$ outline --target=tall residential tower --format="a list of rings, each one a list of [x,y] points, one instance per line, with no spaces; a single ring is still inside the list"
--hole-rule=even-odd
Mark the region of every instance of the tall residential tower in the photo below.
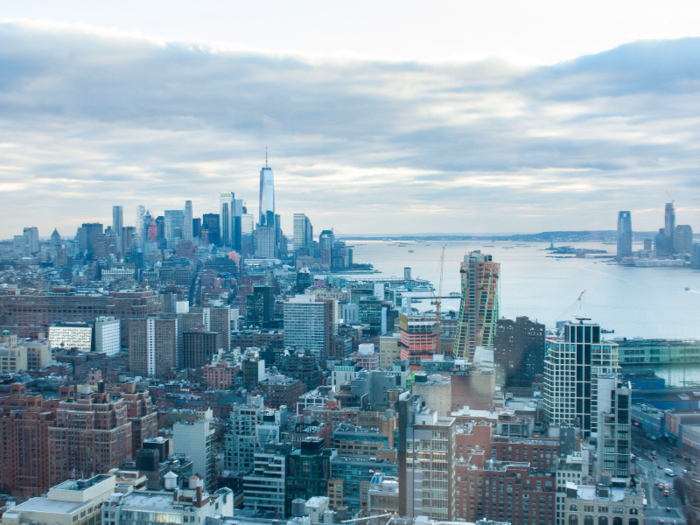
[[[492,256],[483,254],[479,250],[468,253],[460,265],[462,296],[454,352],[455,357],[472,359],[477,346],[491,346],[499,314],[498,293],[498,282],[500,270],[500,264],[492,261]]]
[[[548,423],[555,426],[570,425],[580,426],[583,437],[597,436],[600,428],[598,417],[599,400],[599,379],[604,376],[616,376],[619,372],[618,345],[602,339],[599,324],[586,323],[587,319],[581,318],[578,323],[569,323],[564,326],[563,337],[559,339],[549,339],[546,343],[544,370],[544,401],[545,417]]]

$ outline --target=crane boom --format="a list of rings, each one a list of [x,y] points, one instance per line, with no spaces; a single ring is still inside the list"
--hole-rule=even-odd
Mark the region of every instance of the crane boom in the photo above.
[[[433,291],[434,300],[430,303],[436,306],[436,349],[437,353],[442,353],[441,344],[441,307],[442,291],[444,267],[445,249],[443,245],[440,261],[439,291],[436,297]]]

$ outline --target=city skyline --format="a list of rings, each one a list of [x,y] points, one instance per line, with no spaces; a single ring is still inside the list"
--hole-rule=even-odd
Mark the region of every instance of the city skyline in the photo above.
[[[107,223],[115,195],[128,212],[143,202],[156,209],[170,209],[189,198],[195,210],[217,210],[217,194],[232,187],[248,206],[248,212],[258,216],[259,174],[266,144],[276,173],[277,209],[284,231],[292,232],[293,213],[304,212],[314,221],[334,224],[338,231],[353,233],[497,232],[612,229],[618,210],[631,210],[638,231],[656,229],[659,203],[675,199],[679,216],[693,226],[700,217],[694,173],[696,130],[691,116],[697,99],[693,81],[699,39],[640,41],[548,66],[527,66],[499,58],[441,61],[389,60],[330,53],[322,57],[284,51],[265,51],[173,40],[166,41],[94,27],[19,21],[0,23],[1,58],[7,61],[6,89],[0,97],[4,113],[0,181],[8,219],[0,227],[0,238],[8,238],[25,224],[36,224],[41,231],[72,230],[84,220]],[[168,96],[153,98],[152,83],[173,85]],[[387,96],[397,84],[407,86],[398,96]],[[42,198],[42,207],[31,205],[34,198]],[[183,72],[183,59],[192,67]]]
[[[259,4],[218,0],[103,3],[39,0],[6,6],[0,19],[0,378],[0,525],[640,525],[652,523],[700,524],[700,327],[696,321],[700,289],[700,194],[697,120],[700,78],[700,6],[683,0],[572,4],[550,1],[479,3],[455,0],[334,3],[308,0]]]

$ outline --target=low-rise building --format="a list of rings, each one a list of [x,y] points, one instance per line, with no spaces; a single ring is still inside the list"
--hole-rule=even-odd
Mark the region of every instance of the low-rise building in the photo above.
[[[601,485],[593,486],[578,486],[573,483],[568,483],[566,487],[566,497],[564,503],[564,523],[568,525],[600,525],[604,524],[615,525],[640,525],[644,522],[643,515],[643,496],[626,488]]]
[[[164,491],[135,491],[128,494],[115,494],[103,508],[103,523],[111,525],[202,524],[208,522],[207,517],[214,515],[224,517],[233,517],[233,491],[228,488],[222,488],[213,493],[208,493],[203,490],[200,477],[194,476],[190,478],[189,489],[176,489],[173,479]]]
[[[34,523],[38,525],[99,525],[101,521],[101,508],[114,492],[116,476],[108,475],[98,475],[88,479],[70,480],[59,484],[50,489],[47,497],[38,497],[32,498],[6,511],[2,516],[2,525],[18,525],[26,523]]]

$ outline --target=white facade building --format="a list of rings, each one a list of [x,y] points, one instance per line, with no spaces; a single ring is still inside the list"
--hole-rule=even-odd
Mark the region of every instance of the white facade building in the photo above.
[[[116,476],[98,475],[89,479],[83,480],[68,480],[50,489],[47,497],[32,498],[19,505],[6,510],[0,522],[3,525],[17,525],[31,523],[38,525],[78,525],[99,524],[101,508],[104,502],[115,492]]]
[[[112,317],[99,317],[96,321],[94,327],[94,342],[95,340],[94,351],[97,353],[104,353],[110,356],[115,355],[121,351],[120,338],[120,321]]]
[[[109,269],[105,269],[101,271],[101,282],[111,282],[119,280],[133,279],[135,271],[134,269],[126,268],[113,268]]]
[[[233,516],[233,492],[228,488],[223,488],[209,494],[200,486],[196,486],[197,480],[191,478],[189,488],[166,491],[136,491],[126,494],[115,493],[103,509],[102,518],[102,523],[106,525],[165,525],[184,524],[203,525],[208,522],[210,516],[229,517]]]
[[[284,304],[284,341],[285,347],[293,347],[299,350],[307,350],[314,354],[319,360],[325,360],[329,342],[332,336],[337,334],[338,308],[337,301],[317,301],[313,295],[297,295],[287,300]]]
[[[178,422],[173,425],[173,453],[178,454],[184,454],[192,459],[194,473],[203,477],[205,490],[210,490],[214,487],[216,480],[215,459],[213,450],[214,430],[211,425],[213,414],[210,408],[203,412],[198,414],[198,419],[192,423],[184,422]]]
[[[50,348],[55,349],[64,349],[69,350],[76,347],[81,352],[90,352],[92,348],[93,327],[92,323],[79,323],[57,323],[49,327],[49,340]]]

